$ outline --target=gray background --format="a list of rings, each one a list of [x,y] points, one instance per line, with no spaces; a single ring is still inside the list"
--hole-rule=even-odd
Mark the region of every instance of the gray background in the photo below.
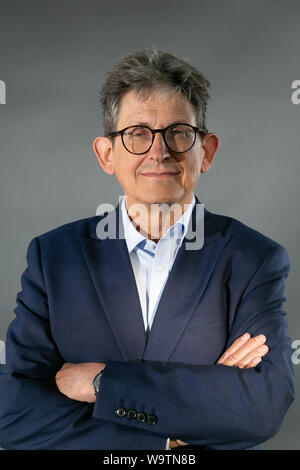
[[[299,29],[300,1],[250,0],[145,1],[107,2],[92,0],[11,1],[0,0],[0,79],[7,83],[7,104],[0,106],[0,153],[1,163],[0,200],[1,220],[0,243],[1,266],[0,273],[0,339],[5,339],[7,327],[14,316],[15,298],[20,286],[20,275],[26,266],[25,257],[28,244],[33,237],[67,222],[94,215],[100,202],[117,202],[121,189],[116,181],[102,172],[92,151],[92,142],[102,131],[102,118],[98,103],[98,93],[105,76],[110,70],[113,62],[127,53],[149,46],[154,46],[189,60],[201,70],[211,82],[211,99],[208,112],[208,128],[218,133],[221,144],[212,169],[200,178],[196,193],[209,210],[235,217],[285,246],[289,253],[292,267],[286,288],[289,329],[293,339],[300,339],[298,300],[300,273],[300,256],[298,247],[299,225],[299,127],[300,105],[291,104],[291,83],[300,78],[299,61],[300,39]],[[263,449],[299,449],[300,419],[300,400],[296,399],[289,411],[279,434],[263,445]],[[300,378],[300,364],[295,369],[298,383]]]

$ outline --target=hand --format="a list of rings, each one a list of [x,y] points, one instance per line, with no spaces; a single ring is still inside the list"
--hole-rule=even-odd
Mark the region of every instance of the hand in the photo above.
[[[61,393],[74,400],[92,403],[96,401],[96,398],[93,383],[94,378],[99,372],[105,368],[106,364],[104,363],[86,362],[88,363],[81,363],[75,364],[69,363],[65,363],[55,376],[56,385]]]
[[[269,350],[268,346],[264,344],[267,338],[262,334],[251,338],[251,334],[247,333],[237,339],[225,352],[217,362],[217,364],[220,364],[228,366],[237,366],[240,368],[248,368],[255,367],[260,361],[261,363],[262,358]]]
[[[170,449],[183,446],[188,445],[188,444],[182,441],[177,439],[175,440],[170,439],[169,446]]]

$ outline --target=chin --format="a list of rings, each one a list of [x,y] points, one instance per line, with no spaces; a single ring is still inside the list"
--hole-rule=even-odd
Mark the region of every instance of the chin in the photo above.
[[[140,198],[146,203],[151,204],[162,204],[164,203],[170,205],[175,203],[180,202],[181,198],[178,194],[173,194],[167,193],[169,194],[159,193],[161,194],[156,194],[146,195]]]

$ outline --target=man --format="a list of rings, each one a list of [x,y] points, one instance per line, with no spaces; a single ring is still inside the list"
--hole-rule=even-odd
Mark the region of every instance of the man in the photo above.
[[[294,376],[290,358],[292,353],[285,315],[282,309],[284,282],[289,270],[289,261],[285,249],[273,241],[233,219],[204,211],[204,219],[198,209],[201,205],[194,192],[200,174],[209,171],[218,147],[218,137],[206,129],[205,116],[209,82],[195,68],[169,54],[151,50],[129,55],[117,63],[105,82],[102,92],[105,136],[94,139],[94,149],[101,166],[107,174],[116,176],[125,194],[119,207],[107,215],[84,219],[55,229],[32,240],[28,250],[28,266],[22,277],[22,290],[17,299],[16,318],[9,327],[7,338],[7,362],[5,372],[1,374],[0,444],[8,449],[164,449],[188,445],[216,449],[241,449],[254,448],[277,433],[294,396]],[[187,235],[194,226],[195,239],[204,222],[204,244],[187,250]],[[99,236],[99,226],[103,221],[116,223],[116,231],[105,238]]]

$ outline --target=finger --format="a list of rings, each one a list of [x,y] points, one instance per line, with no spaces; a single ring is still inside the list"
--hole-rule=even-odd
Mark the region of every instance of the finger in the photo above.
[[[253,362],[250,362],[246,367],[245,365],[245,369],[256,367],[262,360],[262,358],[260,357],[256,357],[256,358],[251,361]]]
[[[179,447],[179,445],[176,440],[170,440],[169,444],[169,448],[171,449],[174,448]]]
[[[264,347],[261,351],[260,347],[264,345],[265,339],[266,338],[262,335],[255,337],[250,339],[247,343],[234,353],[226,357],[222,364],[229,366],[233,366],[238,365],[239,362],[244,363],[246,356],[252,353],[252,357],[257,356],[261,356],[267,352]]]
[[[237,350],[233,353],[229,354],[225,352],[225,357],[222,361],[222,364],[230,366],[234,365],[252,351],[254,351],[265,343],[266,339],[267,338],[263,335],[259,335],[250,339],[243,345]],[[258,355],[260,354],[255,354]]]
[[[240,337],[236,340],[234,342],[225,352],[218,361],[217,364],[221,363],[229,356],[235,352],[251,338],[249,337],[251,337],[249,333],[246,333]]]
[[[64,363],[60,370],[61,371],[66,369],[72,366],[72,363],[71,363],[65,362],[67,363]]]
[[[249,364],[257,357],[263,358],[261,357],[265,356],[268,353],[269,349],[267,345],[264,345],[257,348],[257,349],[252,351],[245,356],[234,364],[236,366],[238,366],[242,368],[246,367]]]
[[[58,379],[59,379],[65,369],[69,368],[72,364],[70,363],[64,363],[62,367],[58,371],[56,374],[55,378]]]
[[[180,446],[185,446],[189,444],[187,443],[186,443],[178,439],[176,439],[176,441],[179,445]]]

